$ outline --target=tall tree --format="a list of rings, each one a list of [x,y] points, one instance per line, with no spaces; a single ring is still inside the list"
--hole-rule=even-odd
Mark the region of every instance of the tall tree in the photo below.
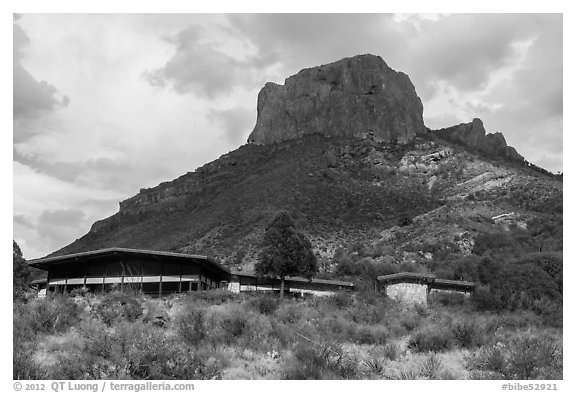
[[[29,267],[26,261],[23,257],[21,249],[15,241],[13,241],[13,300],[23,299],[25,292],[29,289],[29,285],[31,281],[31,272]]]
[[[312,249],[312,244],[303,233],[298,231],[294,222],[288,213],[284,211],[280,213],[274,218],[265,231],[261,250],[259,254],[255,269],[257,275],[266,277],[279,278],[281,282],[280,295],[282,300],[284,294],[285,276],[301,276],[307,278],[312,277],[317,271],[317,261]]]

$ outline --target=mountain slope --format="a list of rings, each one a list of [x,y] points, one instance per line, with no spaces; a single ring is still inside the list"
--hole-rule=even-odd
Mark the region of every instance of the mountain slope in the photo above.
[[[343,254],[354,260],[369,258],[370,263],[383,269],[390,264],[414,264],[404,268],[433,270],[446,260],[497,251],[503,255],[525,252],[562,251],[562,179],[528,163],[505,140],[502,134],[487,134],[480,119],[441,130],[401,130],[407,119],[421,119],[421,107],[407,76],[389,69],[379,57],[364,55],[303,71],[288,79],[285,87],[279,86],[279,99],[259,99],[259,120],[255,128],[257,143],[248,144],[172,181],[147,189],[120,203],[119,212],[94,224],[88,234],[52,254],[57,255],[115,246],[205,254],[211,255],[236,268],[252,270],[264,228],[279,211],[288,210],[302,230],[310,237],[322,266],[322,274],[343,275],[352,274],[338,266]],[[338,110],[347,100],[369,106],[363,121],[352,120]],[[374,81],[384,82],[371,94],[359,94]],[[509,246],[485,247],[495,239],[510,239]],[[279,119],[265,115],[281,111],[290,107],[289,114]],[[314,130],[295,131],[308,124],[314,124]],[[330,86],[343,86],[341,90],[327,90]],[[303,101],[314,103],[300,110]],[[387,102],[380,107],[373,104],[379,100]],[[305,86],[313,78],[313,88]],[[393,94],[385,90],[393,86]],[[408,91],[398,91],[403,85]]]

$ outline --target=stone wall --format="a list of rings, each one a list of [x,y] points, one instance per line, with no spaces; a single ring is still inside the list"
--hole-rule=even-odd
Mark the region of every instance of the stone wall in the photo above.
[[[386,295],[389,297],[401,302],[408,304],[427,304],[427,284],[401,283],[397,284],[391,284],[386,287]]]

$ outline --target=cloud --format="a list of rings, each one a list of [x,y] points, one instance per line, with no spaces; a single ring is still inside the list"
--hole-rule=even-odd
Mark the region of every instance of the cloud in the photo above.
[[[60,247],[66,244],[85,229],[87,223],[85,213],[79,210],[69,209],[61,209],[57,210],[46,210],[41,213],[38,219],[37,230],[40,237],[45,239],[50,247],[54,249]]]
[[[21,214],[19,215],[14,215],[13,220],[15,225],[19,225],[26,228],[30,229],[34,229],[36,227],[35,226],[26,215]]]
[[[255,119],[256,115],[254,110],[249,110],[242,108],[230,108],[232,109],[216,110],[210,110],[208,116],[209,120],[223,128],[228,141],[235,144],[245,141],[255,123]]]
[[[38,81],[27,71],[21,63],[25,55],[25,48],[30,44],[30,40],[19,24],[13,23],[13,116],[15,125],[14,132],[14,140],[23,140],[37,132],[34,125],[29,122],[37,119],[43,115],[51,112],[59,108],[67,106],[71,100],[66,96],[59,98],[58,90],[52,85],[45,81]],[[15,17],[15,22],[20,18]]]
[[[163,67],[150,71],[145,72],[144,76],[151,85],[161,88],[172,87],[178,94],[186,94],[190,93],[211,99],[230,93],[238,86],[253,86],[258,78],[255,73],[255,69],[263,67],[269,64],[271,59],[255,56],[248,56],[244,58],[239,58],[229,55],[224,51],[217,49],[219,43],[209,38],[209,34],[201,27],[197,25],[192,25],[175,35],[164,37],[166,41],[175,47],[175,53],[166,63]]]

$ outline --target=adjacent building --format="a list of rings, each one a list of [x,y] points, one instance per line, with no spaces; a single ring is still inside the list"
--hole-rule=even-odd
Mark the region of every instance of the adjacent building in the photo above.
[[[431,293],[453,293],[469,295],[475,290],[475,283],[467,281],[440,279],[433,274],[425,273],[401,272],[377,277],[378,289],[383,292],[389,297],[406,304],[427,304],[428,298]]]

